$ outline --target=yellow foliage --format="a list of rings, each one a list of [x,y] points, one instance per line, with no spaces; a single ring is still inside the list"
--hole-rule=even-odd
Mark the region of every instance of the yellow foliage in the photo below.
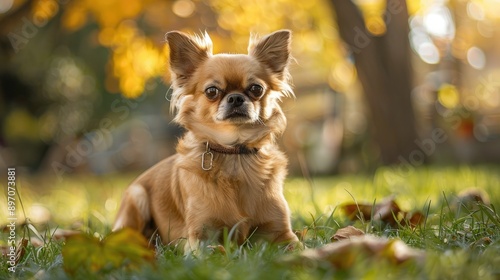
[[[448,84],[443,84],[438,91],[438,99],[441,104],[445,107],[449,109],[453,109],[454,108],[458,105],[460,101],[459,94],[456,87],[454,85]]]
[[[383,18],[386,7],[386,0],[364,0],[362,1],[358,1],[358,6],[362,13],[365,19],[365,24],[368,31],[372,34],[376,36],[380,36],[386,33],[386,26]]]
[[[149,39],[139,32],[135,25],[129,22],[124,22],[116,30],[104,30],[100,34],[99,39],[101,43],[106,43],[113,51],[112,57],[113,73],[119,80],[119,85],[120,89],[126,97],[135,98],[141,95],[144,90],[144,86],[149,79],[159,76],[165,71],[166,57],[162,49],[158,49]]]
[[[477,1],[472,1],[478,3],[483,9],[485,13],[487,18],[499,20],[500,18],[500,13],[497,11],[500,11],[500,1],[496,0],[475,0]]]
[[[210,32],[215,47],[214,52],[245,52],[250,33],[265,34],[283,28],[293,29],[294,33],[293,53],[302,67],[315,69],[311,76],[324,80],[331,74],[330,70],[335,63],[344,60],[344,50],[338,47],[339,40],[333,16],[325,0],[296,1],[284,0],[273,1],[263,0],[235,1],[231,0],[208,0],[204,3],[215,13],[217,23],[221,29],[229,32]],[[63,27],[71,31],[77,30],[86,24],[88,19],[94,19],[100,27],[97,37],[99,44],[112,50],[110,61],[111,73],[117,80],[117,85],[124,96],[132,98],[139,96],[144,90],[144,86],[149,79],[168,73],[165,48],[144,35],[135,25],[135,19],[143,14],[146,21],[151,22],[152,11],[169,9],[169,15],[181,18],[189,18],[196,14],[200,1],[186,0],[178,0],[168,4],[157,0],[142,1],[138,0],[127,1],[126,5],[121,0],[98,1],[82,0],[68,3],[63,15]],[[198,32],[198,29],[183,31]],[[344,76],[351,77],[352,71]],[[161,22],[165,25],[166,21],[153,21]],[[345,85],[351,81],[343,81]],[[157,17],[161,15],[153,13]]]
[[[9,141],[25,140],[38,140],[38,120],[32,115],[24,109],[15,109],[6,117],[5,124],[3,133]]]
[[[367,30],[372,34],[376,36],[381,36],[385,34],[386,30],[386,25],[382,17],[380,16],[371,16],[367,18],[366,17],[365,23]]]
[[[307,81],[313,83],[328,80],[331,87],[337,90],[346,91],[354,84],[357,74],[351,62],[346,60],[346,52],[340,40],[330,1],[322,0],[272,0],[177,0],[173,1],[153,0],[112,0],[102,1],[80,0],[65,2],[54,0],[35,0],[33,12],[37,24],[43,24],[62,9],[62,25],[66,30],[73,31],[80,29],[91,20],[95,21],[99,27],[97,42],[101,45],[112,50],[109,66],[111,76],[106,77],[106,84],[111,85],[128,97],[134,98],[142,94],[145,85],[149,79],[164,76],[168,71],[167,59],[168,55],[159,34],[174,28],[190,33],[202,31],[206,28],[214,43],[214,52],[245,52],[250,33],[264,34],[283,28],[294,30],[293,55],[297,60],[299,69],[310,69],[303,75]],[[385,14],[387,3],[394,4],[385,0],[356,0],[355,2],[363,15],[367,29],[373,36],[383,36],[386,32]],[[500,19],[500,2],[496,0],[469,0],[465,6],[469,18],[478,21],[478,26],[493,26],[491,22]],[[461,36],[453,43],[452,54],[463,60],[469,47],[475,39],[471,34],[477,33],[473,27],[468,33],[462,29],[456,31]],[[409,15],[425,14],[428,9],[436,5],[435,0],[406,0]],[[144,24],[156,29],[154,37],[145,35],[135,24],[139,17]]]
[[[350,86],[354,83],[357,75],[356,69],[352,63],[347,61],[340,61],[333,66],[331,73],[328,80],[331,88],[332,88],[340,92],[346,92]]]
[[[119,89],[125,97],[135,98],[141,95],[148,80],[161,75],[165,70],[166,57],[162,49],[157,47],[136,27],[134,19],[140,15],[151,1],[130,0],[125,3],[119,0],[99,1],[81,0],[70,3],[63,15],[63,27],[71,31],[77,30],[85,25],[89,15],[96,20],[100,28],[98,35],[98,42],[103,46],[110,48],[113,52],[111,56],[112,73],[118,80]]]
[[[307,80],[311,83],[311,78],[320,81],[325,81],[330,74],[333,65],[340,61],[344,61],[345,54],[344,49],[339,48],[339,40],[336,24],[329,5],[325,0],[294,1],[286,0],[272,1],[262,0],[234,1],[230,0],[209,0],[209,4],[217,14],[219,27],[231,32],[231,38],[211,38],[215,41],[226,41],[222,44],[215,44],[215,47],[223,46],[225,52],[230,51],[244,51],[248,42],[249,33],[265,34],[283,28],[293,29],[293,55],[296,59],[300,68],[308,69]],[[220,49],[214,49],[216,53]]]
[[[45,25],[48,21],[49,20],[56,15],[59,10],[59,5],[57,1],[53,0],[39,0],[34,2],[33,11],[32,9],[33,17],[33,23],[36,25],[40,27]]]
[[[87,271],[97,274],[99,273],[104,274],[112,268],[126,267],[131,268],[138,268],[148,263],[153,263],[155,255],[153,250],[148,247],[148,242],[142,234],[129,228],[125,228],[110,234],[103,240],[84,234],[78,234],[67,237],[66,243],[62,249],[62,254],[64,259],[63,268],[71,276]]]
[[[407,4],[408,12],[410,16],[415,14],[416,13],[421,9],[422,5],[421,0],[406,0]]]
[[[83,4],[83,2],[77,1],[73,1],[70,5],[65,12],[62,17],[62,25],[66,30],[71,31],[75,31],[83,27],[87,22],[87,8]]]
[[[168,53],[160,40],[147,37],[135,24],[137,18],[143,17],[145,21],[158,28],[165,27],[165,32],[170,29],[169,24],[175,24],[176,20],[187,20],[210,12],[214,14],[218,28],[216,32],[208,30],[214,43],[214,52],[245,52],[250,33],[265,34],[284,27],[294,30],[293,53],[301,68],[312,69],[306,76],[323,81],[328,79],[330,86],[336,90],[345,91],[354,84],[357,74],[352,64],[345,59],[346,51],[340,42],[336,24],[328,2],[324,0],[310,0],[306,1],[290,0],[248,0],[244,1],[224,0],[207,0],[202,3],[198,0],[178,0],[168,3],[158,0],[130,0],[125,3],[119,0],[99,1],[82,0],[70,2],[65,8],[63,16],[63,26],[70,31],[77,30],[86,24],[89,19],[95,20],[99,26],[97,40],[99,44],[112,50],[109,67],[112,77],[106,77],[107,84],[117,86],[124,96],[134,98],[141,95],[148,80],[160,76],[164,76],[168,71],[167,59]],[[377,37],[386,33],[384,18],[386,0],[358,0],[356,3],[364,16],[367,30]],[[418,0],[407,0],[410,15],[432,4],[432,1]],[[203,29],[192,25],[185,25],[184,31],[192,33]],[[495,5],[491,0],[473,0],[484,5]]]

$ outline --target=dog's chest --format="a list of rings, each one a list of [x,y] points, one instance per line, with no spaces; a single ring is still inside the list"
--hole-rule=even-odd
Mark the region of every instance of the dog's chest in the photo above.
[[[272,170],[271,166],[264,166],[257,158],[246,157],[239,155],[233,155],[229,158],[215,163],[219,163],[221,168],[218,168],[214,174],[213,180],[219,189],[224,192],[228,199],[234,207],[238,208],[238,212],[244,213],[246,215],[252,216],[256,209],[263,206],[261,204],[265,202],[275,186],[272,182]]]
[[[266,182],[270,180],[273,167],[273,164],[262,160],[262,159],[255,155],[223,155],[216,159],[215,164],[219,165],[216,171],[215,178],[220,178],[228,181],[243,192],[247,189],[259,189],[264,186]]]

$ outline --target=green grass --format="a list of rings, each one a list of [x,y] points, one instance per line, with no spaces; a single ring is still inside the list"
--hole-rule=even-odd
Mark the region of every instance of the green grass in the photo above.
[[[185,257],[175,248],[158,246],[155,265],[132,270],[125,267],[111,270],[100,276],[89,273],[78,274],[76,278],[131,279],[330,279],[500,279],[500,170],[499,166],[477,167],[423,167],[409,174],[382,167],[373,175],[353,175],[311,179],[290,178],[285,185],[285,194],[290,205],[294,229],[303,233],[302,240],[307,247],[314,248],[330,243],[330,239],[339,228],[351,225],[378,236],[400,239],[412,247],[425,250],[427,259],[422,267],[409,262],[397,265],[379,259],[359,258],[353,267],[346,269],[335,269],[326,262],[310,262],[291,265],[286,260],[299,253],[286,253],[281,249],[261,242],[239,247],[228,242],[223,244],[226,254],[206,250],[196,256]],[[97,237],[109,235],[110,227],[120,202],[122,191],[135,175],[98,177],[68,177],[60,182],[45,178],[18,178],[18,189],[23,201],[24,210],[34,222],[36,229],[18,225],[18,236],[50,235],[48,230],[57,227],[79,229]],[[65,242],[47,239],[46,244],[38,248],[29,244],[15,274],[8,272],[5,260],[0,265],[0,279],[66,279],[70,277],[63,271],[61,250]],[[345,203],[375,203],[390,195],[394,195],[399,206],[406,211],[421,211],[427,217],[424,223],[414,228],[404,225],[392,228],[380,222],[362,221],[349,221],[340,206]],[[457,203],[457,195],[460,191],[471,188],[481,189],[488,195],[491,203],[484,205]],[[7,238],[7,231],[1,233],[3,243]],[[0,219],[5,220],[6,212],[2,209]],[[18,215],[22,216],[21,206],[17,203]]]

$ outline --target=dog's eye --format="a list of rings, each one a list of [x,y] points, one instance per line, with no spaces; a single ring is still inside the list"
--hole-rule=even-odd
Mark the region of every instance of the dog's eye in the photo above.
[[[206,89],[205,92],[206,97],[210,100],[214,100],[215,99],[219,96],[220,92],[220,91],[217,87],[213,86]]]
[[[263,92],[264,91],[262,86],[256,84],[249,86],[248,90],[252,95],[253,97],[258,98],[262,96]]]

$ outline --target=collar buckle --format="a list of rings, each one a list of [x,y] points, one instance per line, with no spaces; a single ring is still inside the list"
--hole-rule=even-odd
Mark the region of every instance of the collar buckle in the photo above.
[[[208,141],[206,143],[206,151],[202,154],[201,165],[201,166],[204,171],[208,171],[212,169],[213,165],[213,160],[214,156],[210,149]]]

